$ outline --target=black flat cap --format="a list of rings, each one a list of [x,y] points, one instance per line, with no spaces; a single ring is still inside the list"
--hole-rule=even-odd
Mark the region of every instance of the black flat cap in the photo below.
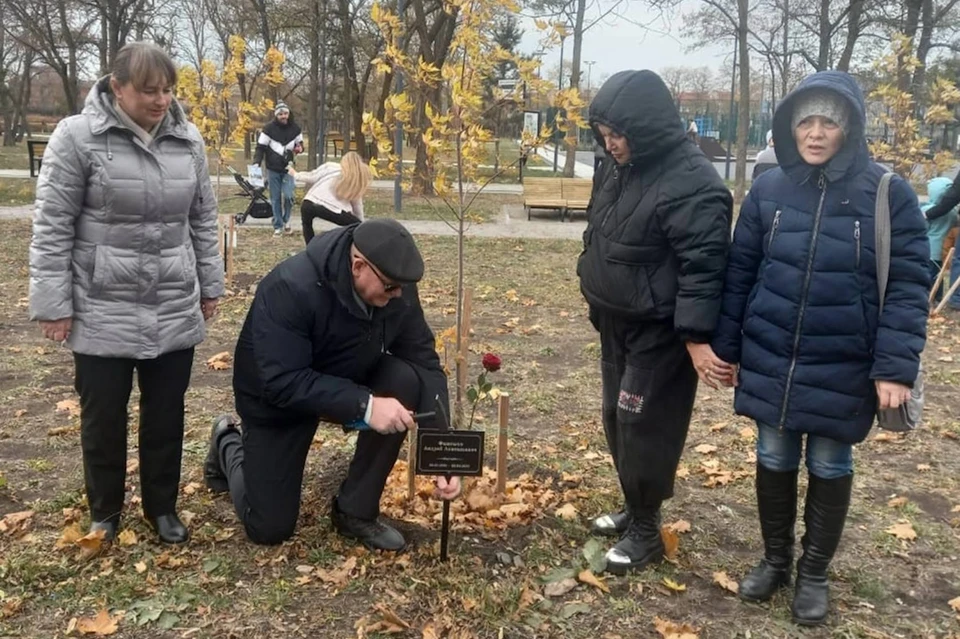
[[[354,246],[362,253],[365,258],[391,280],[399,284],[412,284],[420,281],[424,272],[424,262],[414,240],[406,228],[394,219],[385,218],[365,221],[359,224],[354,231],[353,238]]]

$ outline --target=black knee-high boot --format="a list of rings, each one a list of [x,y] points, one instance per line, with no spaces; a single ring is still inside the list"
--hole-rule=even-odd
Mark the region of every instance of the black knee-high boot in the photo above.
[[[797,470],[782,472],[772,471],[758,463],[756,470],[756,488],[759,517],[765,552],[764,557],[739,584],[739,594],[741,598],[750,601],[766,601],[781,587],[789,584],[792,570],[797,504]]]
[[[841,539],[851,496],[853,474],[835,479],[823,479],[810,474],[804,517],[806,531],[802,539],[803,554],[798,562],[795,595],[792,608],[794,621],[801,625],[812,626],[821,624],[826,618],[828,610],[829,589],[827,575],[828,568]]]

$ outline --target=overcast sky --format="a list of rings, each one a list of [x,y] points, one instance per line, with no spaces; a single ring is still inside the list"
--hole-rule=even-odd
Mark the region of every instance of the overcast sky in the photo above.
[[[730,66],[732,52],[718,46],[687,52],[687,43],[681,40],[681,16],[677,15],[665,20],[657,14],[641,8],[641,2],[632,2],[630,12],[631,21],[641,24],[651,24],[652,30],[615,18],[611,18],[587,31],[584,36],[582,61],[594,61],[590,80],[596,89],[603,79],[621,70],[647,68],[656,71],[669,66],[709,66],[715,73],[722,65]],[[531,21],[526,21],[524,38],[520,48],[523,53],[531,54],[537,49],[539,36],[536,28]],[[560,46],[546,52],[543,58],[543,74],[547,74],[547,69],[557,69],[560,57]],[[564,58],[568,64],[572,56],[572,39],[567,37],[564,48]],[[586,88],[588,67],[584,63],[581,88]],[[688,11],[695,6],[696,2],[687,0],[684,4]]]

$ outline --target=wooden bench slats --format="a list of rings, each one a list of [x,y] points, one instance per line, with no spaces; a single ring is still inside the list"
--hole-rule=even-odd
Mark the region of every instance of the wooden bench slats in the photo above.
[[[523,184],[523,203],[529,219],[531,219],[531,210],[535,208],[542,209],[559,209],[562,221],[568,210],[587,210],[592,192],[592,180],[580,178],[525,178]]]

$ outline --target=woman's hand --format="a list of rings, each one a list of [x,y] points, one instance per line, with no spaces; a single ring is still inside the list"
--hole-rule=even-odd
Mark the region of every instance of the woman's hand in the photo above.
[[[736,367],[718,358],[708,343],[702,343],[686,342],[686,347],[696,370],[700,380],[712,388],[717,389],[721,385],[729,387],[736,385]]]
[[[72,328],[72,318],[64,318],[59,320],[47,321],[41,320],[38,322],[45,338],[58,342],[64,342],[69,338]]]
[[[210,320],[216,313],[219,300],[218,298],[209,298],[205,299],[201,299],[201,308],[204,320]]]
[[[287,169],[287,173],[291,176],[295,177],[297,173],[297,172],[293,166],[289,166]]]
[[[911,387],[896,382],[876,380],[875,383],[878,399],[878,408],[882,410],[892,408],[897,408],[908,400],[911,394]]]

